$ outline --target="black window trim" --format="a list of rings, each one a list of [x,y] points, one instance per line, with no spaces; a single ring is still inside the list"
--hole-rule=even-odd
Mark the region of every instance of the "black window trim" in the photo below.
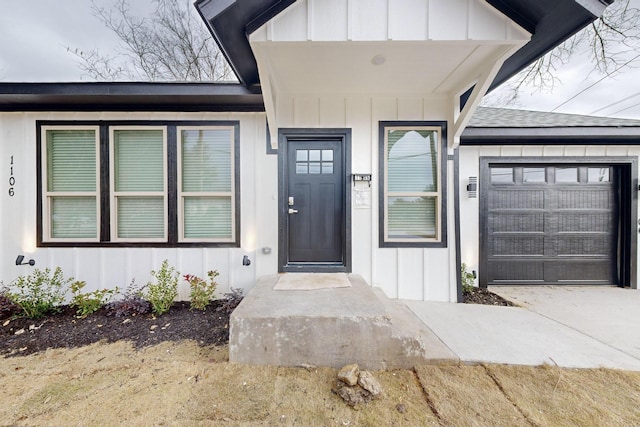
[[[379,248],[447,248],[447,180],[448,158],[447,125],[446,121],[379,121],[378,148],[378,172],[379,176],[378,191],[379,202],[378,209]],[[439,127],[441,139],[440,144],[440,163],[441,167],[439,176],[440,180],[440,204],[439,233],[440,239],[437,241],[427,241],[405,242],[386,241],[385,230],[384,224],[386,219],[384,214],[385,200],[385,166],[384,162],[385,156],[385,127]]]
[[[239,248],[241,244],[240,161],[240,120],[177,120],[173,121],[161,120],[36,120],[36,247],[156,247],[160,248],[183,247],[220,247]],[[167,146],[167,220],[168,234],[166,242],[111,242],[109,163],[109,130],[110,126],[162,126],[166,128]],[[179,242],[178,238],[177,161],[177,129],[181,126],[234,126],[234,168],[235,226],[233,242]],[[100,207],[99,242],[65,242],[57,241],[53,242],[43,241],[43,200],[42,154],[43,150],[42,130],[43,126],[99,126],[99,149],[100,163],[99,167],[100,185],[99,193]]]

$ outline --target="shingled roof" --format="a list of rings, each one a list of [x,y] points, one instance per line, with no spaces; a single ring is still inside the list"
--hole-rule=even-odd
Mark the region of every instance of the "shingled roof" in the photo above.
[[[478,107],[471,119],[467,127],[470,128],[544,128],[567,127],[635,127],[640,126],[640,120],[570,114],[501,108],[483,107]]]
[[[461,137],[461,145],[477,145],[515,143],[520,144],[539,144],[560,143],[621,144],[640,143],[640,120],[533,111],[500,108],[478,107]]]

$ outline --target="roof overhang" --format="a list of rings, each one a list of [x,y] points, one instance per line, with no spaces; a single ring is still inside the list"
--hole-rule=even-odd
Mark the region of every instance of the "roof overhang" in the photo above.
[[[0,111],[182,111],[264,111],[263,99],[259,90],[249,89],[239,84],[199,83],[120,82],[98,83],[0,83]]]
[[[557,127],[501,128],[466,128],[461,137],[461,145],[506,145],[510,144],[521,145],[554,145],[571,143],[572,144],[640,144],[640,126],[620,127],[585,126],[583,127]]]
[[[490,86],[491,90],[523,69],[538,58],[596,19],[613,0],[485,0],[491,5],[533,35],[531,41],[522,47],[503,64]],[[259,76],[256,61],[250,46],[248,37],[251,33],[295,2],[294,0],[196,0],[195,6],[207,25],[240,81],[247,86],[259,85]]]

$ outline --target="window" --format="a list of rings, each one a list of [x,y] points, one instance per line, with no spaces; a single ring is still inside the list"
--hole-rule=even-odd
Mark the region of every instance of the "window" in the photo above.
[[[233,232],[235,218],[233,214],[234,200],[234,148],[233,127],[213,128],[178,127],[180,164],[179,181],[179,211],[180,241],[216,241],[233,241],[234,236]]]
[[[111,173],[112,205],[112,240],[116,241],[120,240],[133,241],[139,240],[150,241],[163,241],[167,240],[166,201],[167,186],[166,173],[166,141],[164,128],[139,128],[111,127],[110,132],[110,154],[112,169]]]
[[[63,124],[38,121],[39,177],[38,186],[41,196],[38,209],[38,245],[43,246],[89,246],[118,244],[163,246],[194,245],[238,246],[240,233],[237,221],[239,217],[239,159],[238,122],[140,122],[133,124],[125,122],[67,122]]]
[[[44,183],[43,202],[46,227],[44,231],[47,240],[54,241],[70,239],[77,241],[98,241],[99,193],[99,185],[96,171],[98,170],[98,127],[70,127],[66,128],[48,127],[43,129],[44,135],[42,170]]]
[[[381,224],[381,233],[380,246],[385,247],[414,246],[446,246],[444,221],[445,209],[443,197],[445,178],[442,170],[446,153],[446,128],[444,122],[396,123],[383,121],[380,125],[380,168],[382,177],[380,181],[383,186],[380,192]]]

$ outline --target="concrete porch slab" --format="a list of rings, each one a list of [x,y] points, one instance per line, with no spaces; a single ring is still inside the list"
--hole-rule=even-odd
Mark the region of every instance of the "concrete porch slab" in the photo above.
[[[338,367],[354,362],[367,369],[407,368],[426,363],[458,363],[458,357],[426,326],[407,308],[388,299],[381,290],[370,287],[359,275],[348,275],[352,287],[296,291],[272,290],[280,275],[260,277],[254,287],[231,315],[230,324],[229,356],[231,362],[261,365],[298,366],[305,364]]]

